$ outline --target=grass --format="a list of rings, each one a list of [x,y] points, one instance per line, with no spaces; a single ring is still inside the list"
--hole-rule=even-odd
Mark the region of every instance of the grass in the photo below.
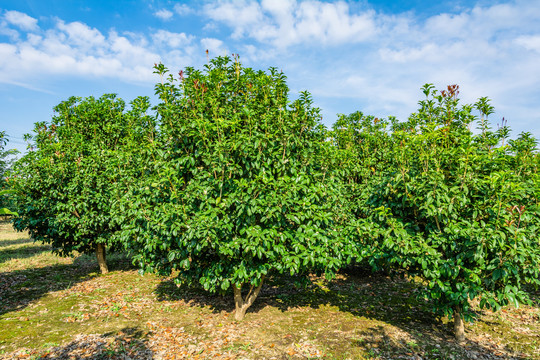
[[[476,323],[467,325],[467,345],[459,346],[453,341],[451,324],[445,319],[435,319],[429,311],[426,303],[416,298],[417,287],[405,278],[392,278],[384,274],[375,274],[360,268],[347,269],[331,282],[314,276],[308,287],[297,287],[291,277],[272,277],[264,286],[258,299],[241,323],[234,322],[232,296],[211,295],[199,289],[176,286],[172,279],[150,275],[140,276],[124,255],[109,256],[110,274],[100,275],[96,260],[90,256],[61,257],[51,254],[49,245],[32,242],[25,233],[15,233],[6,222],[0,225],[0,359],[60,359],[81,358],[110,359],[424,359],[539,359],[540,309],[536,307],[505,308],[499,313],[484,311]]]

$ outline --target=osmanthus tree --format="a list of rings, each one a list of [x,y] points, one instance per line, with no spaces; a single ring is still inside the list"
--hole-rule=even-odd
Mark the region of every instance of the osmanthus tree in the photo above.
[[[539,236],[540,216],[538,163],[534,161],[536,154],[535,141],[526,132],[513,141],[506,141],[509,131],[505,124],[494,132],[489,129],[487,118],[493,111],[488,99],[482,97],[475,105],[459,105],[458,86],[450,86],[439,94],[429,83],[423,89],[427,99],[420,101],[421,108],[405,122],[395,125],[391,134],[394,146],[392,155],[396,160],[395,171],[387,173],[370,200],[377,234],[381,234],[381,251],[403,267],[413,276],[419,276],[425,286],[424,295],[430,300],[436,312],[453,317],[456,338],[461,342],[465,339],[463,320],[471,320],[475,317],[469,301],[479,297],[479,306],[498,310],[502,305],[527,302],[528,297],[522,286],[527,283],[538,285],[540,258]],[[480,111],[480,130],[475,134],[471,129],[477,117],[472,114],[475,108]]]
[[[290,102],[284,75],[272,67],[266,72],[243,67],[237,58],[219,57],[209,61],[202,71],[191,68],[181,71],[177,81],[161,63],[154,68],[162,80],[155,88],[161,101],[157,107],[160,125],[153,162],[154,173],[118,202],[118,220],[122,225],[123,240],[134,252],[134,257],[143,270],[167,274],[179,269],[177,282],[191,284],[198,283],[211,292],[234,292],[235,318],[241,320],[258,295],[265,278],[270,273],[304,274],[311,270],[332,274],[351,259],[353,250],[348,237],[350,215],[341,204],[341,184],[330,170],[329,160],[333,157],[331,143],[327,141],[327,131],[320,122],[319,110],[313,107],[310,94],[303,92],[298,100]]]
[[[375,270],[389,266],[385,258],[385,253],[380,251],[376,245],[377,237],[374,233],[375,229],[370,218],[371,211],[370,202],[373,192],[387,174],[392,172],[395,166],[395,158],[392,153],[394,139],[390,132],[392,125],[398,121],[392,117],[387,120],[365,115],[360,112],[355,112],[348,115],[338,115],[338,120],[334,123],[331,136],[335,148],[334,163],[335,169],[344,185],[343,197],[348,203],[348,207],[357,221],[357,230],[355,238],[357,252],[355,258],[356,262],[366,261]]]
[[[12,202],[9,194],[12,192],[8,183],[8,179],[7,175],[14,159],[13,156],[17,155],[18,151],[13,149],[5,149],[8,142],[8,137],[5,131],[0,131],[0,215],[18,215],[11,210],[12,206]]]
[[[124,101],[111,94],[97,98],[92,97],[84,98],[72,97],[54,107],[55,115],[50,123],[42,122],[36,123],[33,135],[28,135],[29,152],[16,163],[11,179],[19,217],[14,220],[14,227],[20,231],[28,230],[34,240],[51,243],[54,252],[67,256],[74,251],[81,253],[95,253],[102,273],[108,272],[106,260],[106,249],[115,250],[119,246],[112,236],[119,226],[113,224],[111,216],[111,205],[122,184],[117,184],[120,171],[124,165],[119,161],[121,153],[150,140],[154,129],[154,119],[146,114],[149,104],[148,98],[138,98],[131,103],[131,109],[126,112]]]

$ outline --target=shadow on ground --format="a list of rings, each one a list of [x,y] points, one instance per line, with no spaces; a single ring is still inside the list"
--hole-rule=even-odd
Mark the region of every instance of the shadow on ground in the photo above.
[[[93,256],[82,255],[74,259],[73,264],[58,264],[37,268],[0,272],[0,315],[25,308],[29,303],[42,297],[48,293],[67,289],[78,283],[100,276],[99,269],[97,262]],[[133,268],[131,261],[122,254],[111,254],[108,258],[109,271],[122,270],[129,270]]]
[[[46,252],[50,252],[50,248],[40,245],[36,245],[32,246],[26,246],[18,248],[12,249],[5,249],[0,250],[0,264],[4,263],[13,259],[21,259],[33,257],[42,253]]]
[[[95,334],[87,335],[79,335],[66,345],[53,347],[45,351],[35,351],[35,353],[25,354],[27,356],[32,356],[37,359],[96,359],[100,360],[111,359],[126,359],[149,360],[154,359],[154,353],[146,346],[143,332],[138,328],[125,328],[118,332],[99,335]]]
[[[429,303],[418,298],[419,287],[401,276],[391,276],[381,273],[373,273],[371,270],[356,266],[345,270],[337,278],[330,282],[315,276],[307,286],[298,286],[299,279],[288,276],[271,276],[264,285],[258,298],[248,312],[255,313],[268,306],[276,308],[283,312],[296,308],[308,308],[317,309],[323,306],[337,307],[339,311],[352,314],[356,320],[340,325],[354,327],[358,320],[381,322],[392,326],[407,334],[407,340],[401,340],[389,334],[386,326],[369,326],[360,331],[360,337],[351,345],[360,347],[373,357],[417,359],[525,359],[524,355],[511,357],[509,348],[505,354],[497,349],[471,341],[464,346],[460,346],[454,341],[452,325],[434,316],[429,309]],[[182,301],[197,306],[208,307],[216,313],[224,311],[234,312],[232,293],[225,296],[209,294],[201,288],[182,286],[177,286],[171,279],[160,283],[155,290],[159,301]]]
[[[6,239],[0,240],[0,248],[14,245],[25,244],[29,244],[33,242],[29,237],[25,237],[21,238],[11,239]],[[1,228],[0,226],[0,230],[1,232]]]

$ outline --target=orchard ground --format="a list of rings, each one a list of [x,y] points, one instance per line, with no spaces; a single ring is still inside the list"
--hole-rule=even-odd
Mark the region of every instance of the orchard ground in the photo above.
[[[26,233],[16,233],[6,221],[0,224],[0,359],[7,359],[319,359],[540,359],[540,293],[532,293],[536,306],[506,307],[501,312],[479,311],[479,320],[467,327],[467,343],[461,347],[454,342],[451,321],[433,318],[425,303],[416,298],[417,286],[408,279],[351,267],[330,281],[313,276],[310,286],[297,286],[292,277],[271,277],[263,287],[259,297],[242,322],[234,321],[232,296],[209,295],[201,289],[177,287],[171,279],[150,275],[140,276],[126,256],[113,254],[109,258],[110,273],[102,276],[93,256],[60,257],[51,254],[49,245],[32,242]]]

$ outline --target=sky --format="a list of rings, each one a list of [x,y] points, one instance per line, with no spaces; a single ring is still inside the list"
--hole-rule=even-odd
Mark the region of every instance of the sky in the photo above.
[[[127,102],[138,96],[150,96],[155,105],[154,85],[158,80],[152,70],[153,64],[161,62],[174,73],[188,66],[200,68],[207,62],[205,50],[212,56],[239,54],[243,66],[266,70],[270,67],[281,69],[287,77],[292,99],[305,89],[312,94],[315,105],[322,109],[324,125],[331,126],[339,115],[358,111],[384,119],[391,115],[403,120],[416,110],[423,95],[419,87],[430,82],[440,90],[451,84],[459,84],[462,103],[473,103],[483,96],[490,97],[496,112],[489,117],[494,128],[505,118],[512,129],[512,138],[525,130],[540,138],[540,0],[465,1],[383,0],[344,1],[278,0],[245,1],[241,0],[198,1],[136,0],[99,1],[95,0],[0,0],[0,131],[6,131],[10,140],[8,147],[26,151],[23,134],[32,132],[35,122],[51,121],[54,106],[72,96],[84,97],[115,93]]]

